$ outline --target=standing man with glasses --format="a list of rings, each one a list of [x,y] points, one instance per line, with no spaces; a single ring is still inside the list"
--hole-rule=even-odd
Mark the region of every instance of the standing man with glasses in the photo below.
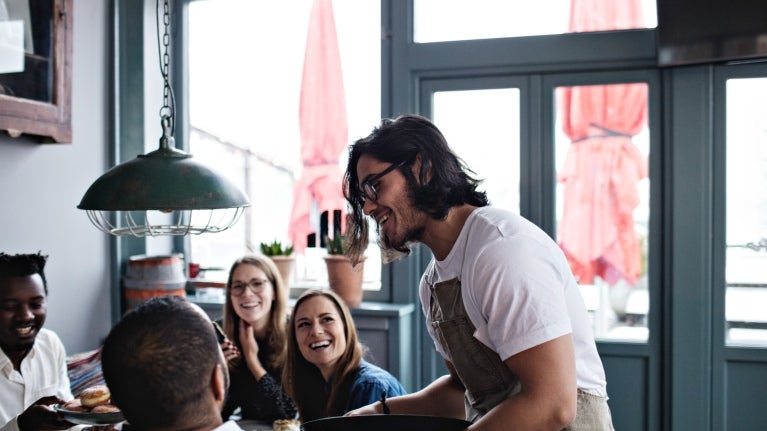
[[[386,400],[392,414],[422,414],[458,417],[473,422],[472,430],[538,429],[613,430],[607,398],[605,377],[581,294],[562,251],[548,235],[522,216],[490,206],[486,193],[477,190],[480,182],[450,148],[441,132],[426,117],[405,114],[393,120],[385,119],[370,135],[352,144],[345,176],[345,195],[352,211],[347,231],[348,255],[353,262],[359,262],[368,243],[368,217],[376,223],[381,252],[387,262],[407,255],[415,242],[425,244],[434,255],[420,281],[420,296],[428,330],[451,375],[439,378],[419,392]],[[380,401],[349,413],[353,415],[383,413]]]

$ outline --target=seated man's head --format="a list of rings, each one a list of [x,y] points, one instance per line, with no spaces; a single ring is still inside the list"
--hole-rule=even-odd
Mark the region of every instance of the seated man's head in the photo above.
[[[211,429],[221,423],[220,409],[228,386],[228,373],[223,356],[210,321],[200,308],[177,296],[165,296],[151,299],[125,315],[110,332],[103,346],[102,364],[105,381],[111,392],[113,401],[123,412],[131,425],[143,430],[174,429]]]
[[[16,366],[33,346],[37,335],[45,322],[47,310],[46,300],[47,292],[47,285],[44,272],[47,257],[40,254],[22,254],[10,255],[0,252],[0,347],[9,356]]]

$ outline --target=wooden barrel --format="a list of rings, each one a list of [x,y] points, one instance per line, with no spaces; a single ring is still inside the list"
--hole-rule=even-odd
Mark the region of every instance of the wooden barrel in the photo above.
[[[187,281],[183,269],[183,255],[179,254],[155,256],[139,255],[130,256],[123,281],[125,304],[126,310],[137,307],[150,298],[168,295],[184,296]]]

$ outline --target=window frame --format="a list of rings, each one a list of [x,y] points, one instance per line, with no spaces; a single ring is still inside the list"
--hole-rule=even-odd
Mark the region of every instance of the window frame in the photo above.
[[[726,231],[727,221],[727,201],[726,197],[727,183],[727,132],[726,111],[727,83],[728,79],[767,78],[767,68],[763,62],[714,66],[712,73],[714,105],[712,115],[713,142],[711,144],[711,154],[712,192],[711,196],[712,240],[712,297],[711,301],[712,315],[712,348],[713,352],[712,363],[716,371],[712,377],[712,392],[720,394],[728,393],[728,378],[727,371],[733,372],[735,368],[750,363],[761,363],[767,361],[767,347],[746,346],[727,343],[726,295],[727,289],[726,271],[727,239]],[[724,429],[731,420],[726,403],[714,403],[713,425],[715,429]]]
[[[170,0],[173,2],[172,9],[173,32],[172,43],[172,62],[176,66],[171,73],[176,96],[177,115],[176,126],[176,145],[188,152],[189,147],[191,128],[188,103],[189,97],[189,69],[188,54],[189,44],[188,35],[189,31],[188,4],[197,1],[211,1],[209,0]],[[363,294],[363,302],[392,302],[392,283],[391,268],[381,264],[381,281],[379,290],[365,290]],[[172,242],[175,250],[183,250],[184,256],[191,256],[191,241],[189,237],[175,237]],[[308,287],[290,287],[290,298],[297,298]],[[381,82],[385,80],[386,68],[382,68]],[[321,282],[317,285],[327,286],[327,282]],[[324,265],[324,261],[319,263]]]

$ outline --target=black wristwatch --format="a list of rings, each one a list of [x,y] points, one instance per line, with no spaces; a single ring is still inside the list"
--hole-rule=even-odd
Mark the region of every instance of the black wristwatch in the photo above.
[[[390,411],[386,403],[386,393],[384,390],[381,395],[381,400],[380,400],[382,404],[383,414],[390,414]]]

